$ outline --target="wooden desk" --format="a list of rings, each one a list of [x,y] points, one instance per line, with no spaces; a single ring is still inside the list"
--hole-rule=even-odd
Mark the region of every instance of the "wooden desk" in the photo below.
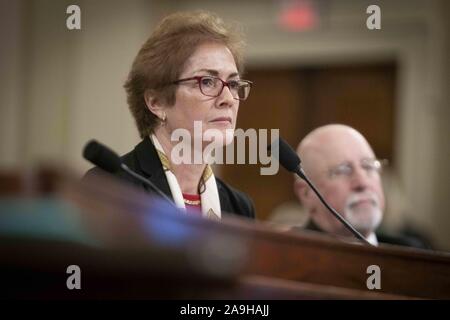
[[[263,223],[238,218],[226,217],[217,222],[177,212],[163,202],[110,177],[99,177],[95,183],[87,184],[74,179],[69,169],[37,169],[26,174],[0,173],[0,257],[3,291],[8,297],[75,298],[197,298],[278,299],[337,299],[450,298],[450,258],[448,254],[389,246],[375,247],[340,242],[322,235],[311,233],[280,232]],[[65,286],[67,265],[78,264],[82,270],[82,291],[69,291]],[[368,290],[366,284],[369,275],[366,271],[371,264],[381,268],[381,290]]]

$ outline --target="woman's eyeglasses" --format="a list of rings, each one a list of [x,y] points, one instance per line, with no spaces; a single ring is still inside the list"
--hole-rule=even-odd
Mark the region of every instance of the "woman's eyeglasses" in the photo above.
[[[205,95],[205,96],[214,97],[220,96],[225,86],[228,87],[234,99],[240,100],[242,101],[247,99],[253,82],[246,80],[234,80],[224,81],[218,77],[210,76],[196,76],[194,77],[186,78],[177,80],[172,83],[174,84],[178,84],[182,82],[196,80],[198,83],[201,93]]]

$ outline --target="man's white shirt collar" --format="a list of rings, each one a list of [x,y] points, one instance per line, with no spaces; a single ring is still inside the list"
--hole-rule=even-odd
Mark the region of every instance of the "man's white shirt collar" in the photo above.
[[[376,236],[374,232],[372,232],[366,239],[369,243],[375,246],[378,246],[378,241]]]

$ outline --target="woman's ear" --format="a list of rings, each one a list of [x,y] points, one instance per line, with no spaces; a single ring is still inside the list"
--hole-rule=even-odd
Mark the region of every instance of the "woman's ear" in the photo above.
[[[147,107],[154,115],[160,119],[165,119],[165,113],[163,105],[160,103],[160,99],[157,98],[153,90],[147,89],[144,93],[144,97]]]

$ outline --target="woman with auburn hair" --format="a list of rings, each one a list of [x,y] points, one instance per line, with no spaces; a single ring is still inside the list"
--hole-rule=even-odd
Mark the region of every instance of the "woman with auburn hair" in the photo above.
[[[224,137],[213,142],[222,146],[231,141],[236,123],[239,104],[248,97],[252,82],[239,78],[243,71],[242,47],[244,42],[238,32],[225,25],[223,21],[215,15],[204,11],[171,14],[164,18],[149,37],[137,54],[125,85],[129,107],[134,118],[142,141],[130,152],[122,157],[122,161],[133,170],[151,181],[181,208],[188,208],[188,212],[219,220],[224,212],[252,218],[255,216],[253,204],[249,197],[215,177],[203,152],[212,141],[203,138],[199,144],[194,143],[194,125],[201,125],[202,135],[209,129]],[[182,129],[193,138],[183,142],[188,144],[191,156],[198,154],[202,155],[201,161],[175,161],[172,156],[174,148],[180,141],[172,141],[173,134],[176,129]],[[151,189],[120,172],[120,177],[136,184],[151,193]],[[98,173],[101,169],[95,168],[88,172],[88,176]]]

